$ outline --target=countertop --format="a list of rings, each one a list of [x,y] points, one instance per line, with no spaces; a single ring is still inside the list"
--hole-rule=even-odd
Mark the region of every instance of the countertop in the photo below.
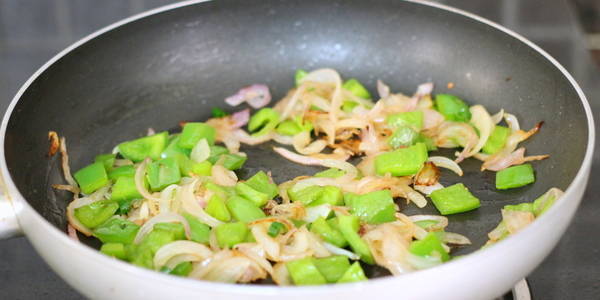
[[[26,0],[1,0],[0,5],[0,111],[4,111],[17,90],[33,72],[54,55],[70,44],[93,31],[120,19],[148,9],[173,2],[165,0],[56,0],[48,1]],[[583,35],[573,9],[566,0],[506,0],[502,1],[460,0],[447,0],[442,2],[488,18],[520,33],[545,49],[570,71],[583,88],[592,106],[596,120],[596,132],[600,130],[600,73],[593,64],[585,48]],[[534,299],[597,299],[600,292],[600,221],[600,185],[592,184],[600,175],[600,151],[596,150],[591,180],[575,219],[554,251],[528,278]],[[55,274],[36,253],[26,239],[22,237],[0,242],[0,299],[81,299],[82,297]]]

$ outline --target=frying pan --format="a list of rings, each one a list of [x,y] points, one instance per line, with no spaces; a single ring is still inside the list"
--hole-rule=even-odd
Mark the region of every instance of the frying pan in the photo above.
[[[0,237],[24,233],[47,263],[77,290],[92,298],[151,299],[205,297],[209,299],[268,299],[391,298],[424,299],[484,299],[500,295],[535,268],[557,243],[579,204],[589,175],[594,141],[594,127],[590,107],[574,79],[547,53],[517,34],[477,16],[438,4],[408,1],[332,1],[223,0],[211,2],[194,1],[175,4],[137,15],[109,26],[81,40],[51,59],[24,84],[10,105],[2,121],[0,159],[5,194],[0,201]],[[63,182],[59,156],[47,157],[47,131],[54,130],[66,137],[73,171],[83,167],[97,154],[108,152],[119,142],[142,136],[149,126],[157,130],[177,130],[178,120],[205,120],[216,105],[227,109],[222,100],[240,87],[254,83],[266,83],[277,100],[293,85],[292,73],[299,68],[312,69],[324,67],[336,68],[345,78],[354,77],[372,88],[380,78],[395,90],[410,94],[420,82],[434,81],[436,93],[451,92],[472,103],[484,104],[492,113],[503,108],[518,116],[524,129],[545,120],[543,130],[525,144],[529,154],[551,154],[551,159],[533,163],[538,177],[534,185],[507,191],[495,191],[493,172],[479,172],[479,163],[471,159],[464,162],[465,177],[443,172],[442,184],[464,183],[482,202],[482,207],[471,212],[450,216],[449,231],[466,234],[474,245],[458,250],[458,254],[474,253],[437,267],[397,277],[386,276],[380,268],[366,270],[375,279],[361,283],[314,287],[278,287],[270,285],[233,285],[190,280],[149,271],[100,255],[93,241],[74,242],[64,234],[66,226],[65,209],[72,195],[51,189],[51,184]],[[500,210],[504,205],[530,201],[555,185],[567,193],[545,214],[521,232],[484,251],[477,251],[500,220]],[[272,170],[277,182],[316,172],[316,168],[293,165],[273,153],[269,144],[243,149],[251,158],[239,175],[243,178],[259,170]],[[431,204],[421,211],[410,205],[402,205],[405,214],[437,213]],[[451,91],[446,88],[448,81],[456,85]]]

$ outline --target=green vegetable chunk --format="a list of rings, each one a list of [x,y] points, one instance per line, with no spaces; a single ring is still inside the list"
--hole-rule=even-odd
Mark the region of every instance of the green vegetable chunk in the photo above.
[[[131,244],[140,228],[140,226],[130,221],[124,219],[118,218],[110,218],[105,222],[100,225],[93,230],[93,235],[97,238],[104,243],[110,243]]]
[[[156,224],[151,232],[143,238],[143,240],[137,245],[132,246],[130,252],[128,255],[130,261],[135,265],[146,268],[152,269],[154,265],[153,262],[154,254],[163,246],[177,240],[178,232],[161,227]]]
[[[313,262],[319,271],[327,281],[329,283],[336,283],[345,273],[350,267],[350,263],[347,256],[337,255],[323,258],[313,259]]]
[[[338,283],[348,283],[353,282],[364,281],[368,280],[364,273],[361,266],[360,266],[359,262],[354,262],[342,276],[337,282]]]
[[[315,186],[310,186],[294,192],[294,188],[288,189],[288,194],[291,200],[295,202],[298,201],[302,202],[304,205],[308,205],[312,202],[318,199],[324,189],[320,186]]]
[[[223,199],[215,194],[209,200],[205,209],[206,213],[212,216],[218,220],[225,222],[231,221],[231,215]]]
[[[407,126],[416,131],[420,131],[423,127],[423,123],[424,115],[422,111],[412,111],[408,112],[404,112],[390,115],[386,118],[387,125],[393,128],[405,127]]]
[[[216,130],[211,126],[207,124],[200,122],[187,122],[184,126],[179,138],[177,145],[182,148],[187,149],[192,149],[202,138],[206,139],[209,145],[213,145],[215,141],[216,134]]]
[[[268,229],[268,235],[272,237],[275,237],[281,233],[285,232],[286,230],[286,226],[283,224],[279,222],[275,222],[271,223]]]
[[[155,192],[160,191],[169,185],[178,183],[181,179],[181,175],[178,163],[173,157],[159,160],[148,165],[147,170],[147,174],[146,176],[151,190]]]
[[[84,194],[90,194],[109,183],[107,174],[104,166],[102,162],[96,162],[85,167],[76,172],[74,176],[81,189]]]
[[[378,155],[375,159],[375,168],[378,175],[385,175],[387,172],[394,176],[407,176],[416,174],[421,168],[428,157],[427,149],[424,143],[418,143],[413,146],[402,148],[389,152]]]
[[[268,198],[272,199],[278,195],[278,188],[276,184],[272,183],[268,175],[264,171],[259,171],[245,182],[248,186],[259,192],[267,194]]]
[[[136,187],[135,181],[133,177],[123,177],[118,177],[112,188],[111,200],[116,201],[120,203],[129,202],[134,199],[138,199],[142,198],[141,194],[138,191]]]
[[[329,243],[341,248],[346,247],[348,244],[346,240],[342,234],[339,230],[331,226],[323,217],[319,217],[311,224],[310,231],[318,235],[324,240]]]
[[[269,199],[269,195],[265,193],[260,192],[254,189],[244,182],[238,182],[235,187],[236,192],[242,197],[254,203],[257,207],[261,207],[265,205]]]
[[[450,257],[444,248],[440,239],[434,232],[429,232],[423,239],[412,242],[409,248],[410,252],[416,255],[423,256],[429,256],[440,257],[443,262],[448,261]]]
[[[355,107],[359,105],[359,103],[352,101],[345,100],[347,101],[343,101],[341,109],[342,109],[342,111],[350,113],[351,112],[352,112]]]
[[[389,190],[378,190],[380,191],[375,191],[365,194],[352,197],[351,203],[346,203],[350,206],[352,214],[356,215],[363,221],[370,224],[379,224],[387,222],[391,222],[396,220],[395,214],[396,212],[393,199]]]
[[[437,109],[447,120],[461,122],[469,122],[471,118],[471,114],[468,105],[461,99],[453,95],[447,94],[437,94],[435,97],[435,104]]]
[[[533,203],[519,203],[521,204],[511,205],[506,205],[502,208],[505,210],[519,211],[528,212],[534,213],[534,207]]]
[[[342,88],[343,88],[349,91],[354,95],[361,98],[366,99],[370,99],[371,97],[370,93],[369,92],[357,79],[353,78],[351,78],[343,83]]]
[[[286,267],[289,273],[291,278],[295,285],[318,285],[325,284],[328,282],[323,275],[319,271],[313,262],[313,259],[309,257],[301,259],[292,261],[286,263]]]
[[[97,155],[95,158],[95,162],[100,162],[104,165],[106,172],[110,172],[113,168],[114,163],[116,159],[116,154],[100,154],[102,155]]]
[[[325,204],[336,205],[343,205],[344,201],[342,190],[340,188],[333,186],[323,186],[320,190],[320,192],[315,200],[311,202],[308,206],[315,206]]]
[[[228,154],[229,152],[227,149],[227,148],[220,146],[216,145],[212,145],[211,147],[210,145],[210,155],[208,159],[207,159],[210,163],[214,165],[220,158],[223,154]]]
[[[247,225],[241,222],[234,223],[228,223],[222,224],[214,228],[216,237],[219,247],[224,248],[231,248],[237,244],[245,241],[249,232]]]
[[[92,203],[75,209],[74,214],[77,219],[84,225],[89,228],[94,228],[103,223],[111,217],[112,217],[119,207],[118,203],[108,200],[102,200],[100,201],[92,202]]]
[[[344,175],[345,173],[346,172],[336,168],[331,168],[324,171],[319,172],[314,175],[314,177],[334,178],[338,178]]]
[[[192,263],[190,262],[184,262],[180,263],[172,270],[168,273],[172,275],[185,277],[192,271],[193,267]]]
[[[519,187],[535,182],[534,170],[531,164],[523,164],[521,165],[513,166],[502,170],[496,173],[496,189],[507,189]]]
[[[369,264],[374,264],[374,259],[366,242],[361,239],[357,232],[358,232],[360,225],[358,216],[349,215],[351,216],[338,216],[339,229],[343,236],[348,242],[353,252],[360,256],[363,261]]]
[[[295,82],[296,86],[299,86],[301,84],[301,80],[308,75],[308,72],[302,69],[298,69],[295,74]]]
[[[536,217],[538,217],[547,211],[563,193],[557,188],[552,188],[544,194],[536,199],[533,203],[533,212]]]
[[[191,149],[181,148],[178,144],[180,140],[180,135],[178,135],[171,139],[171,140],[168,145],[161,154],[161,158],[175,157],[181,155],[185,156],[187,159],[190,155],[191,151]]]
[[[215,118],[221,118],[226,116],[229,115],[227,112],[220,108],[216,107],[215,107],[211,109],[211,113],[214,119]]]
[[[108,178],[111,180],[115,180],[119,178],[120,177],[134,177],[136,169],[133,165],[127,165],[119,167],[118,167],[111,170],[108,174]]]
[[[460,183],[437,190],[432,192],[430,196],[433,202],[435,207],[439,210],[442,215],[446,215],[465,212],[476,209],[480,206],[480,201],[470,193],[468,189],[461,183]]]
[[[224,167],[230,170],[236,170],[241,168],[247,159],[247,158],[248,157],[235,154],[224,154],[223,167]]]
[[[210,176],[212,173],[212,167],[213,165],[208,161],[204,161],[199,163],[194,163],[191,170],[192,173],[203,176]]]
[[[263,108],[258,111],[251,117],[249,121],[248,126],[249,131],[256,132],[251,135],[256,136],[260,136],[268,133],[272,131],[278,124],[280,120],[279,113],[271,108]]]
[[[100,252],[113,257],[123,260],[127,258],[126,250],[124,245],[120,243],[106,243],[101,246],[100,251]]]
[[[437,145],[436,147],[435,143],[432,138],[430,138],[422,134],[419,134],[415,142],[416,143],[423,143],[425,144],[428,151],[434,151],[438,150]]]
[[[419,133],[410,127],[408,126],[402,126],[398,127],[388,139],[388,144],[394,149],[411,146],[417,141],[419,137]]]
[[[211,230],[209,226],[203,223],[197,218],[189,214],[183,214],[184,218],[187,220],[190,227],[190,237],[192,241],[205,244],[208,244],[210,236],[210,230]]]
[[[494,129],[482,149],[483,152],[487,154],[493,154],[497,152],[503,148],[508,138],[511,133],[510,129],[504,126],[496,125]]]
[[[168,132],[157,133],[157,134],[122,143],[118,145],[119,152],[122,156],[135,162],[139,162],[148,157],[154,160],[160,159],[162,151],[164,150],[168,143]]]
[[[265,213],[252,202],[238,196],[233,196],[228,199],[226,205],[234,219],[243,222],[250,222],[262,218],[266,217]]]
[[[162,222],[164,223],[159,223],[155,224],[153,229],[162,230],[167,231],[173,234],[175,240],[185,240],[186,238],[185,227],[180,223],[174,223]]]

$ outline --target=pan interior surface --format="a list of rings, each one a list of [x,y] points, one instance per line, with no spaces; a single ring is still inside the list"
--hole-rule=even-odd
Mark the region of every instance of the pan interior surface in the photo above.
[[[485,24],[458,14],[415,3],[389,0],[367,1],[298,1],[220,0],[181,7],[137,20],[103,34],[76,48],[45,70],[26,90],[11,115],[6,133],[5,150],[9,171],[20,192],[39,213],[63,231],[66,227],[65,209],[72,197],[70,193],[52,190],[51,184],[64,183],[60,167],[60,156],[47,157],[47,132],[53,130],[66,137],[72,170],[76,171],[92,161],[95,155],[110,152],[117,143],[145,135],[147,128],[176,131],[180,120],[207,120],[213,107],[236,110],[225,105],[223,99],[243,86],[255,83],[267,83],[275,100],[280,99],[294,85],[293,74],[296,69],[335,68],[344,78],[357,77],[375,95],[375,82],[379,78],[392,87],[392,91],[412,94],[418,84],[429,81],[435,83],[434,93],[453,93],[472,104],[483,104],[492,114],[503,108],[519,117],[522,128],[529,129],[541,120],[545,122],[541,132],[524,144],[529,155],[550,154],[550,159],[533,163],[537,179],[535,184],[507,191],[497,191],[494,186],[495,172],[479,172],[480,162],[470,159],[462,163],[465,174],[462,178],[443,170],[441,180],[444,185],[462,182],[483,202],[481,208],[471,212],[450,216],[448,230],[466,235],[474,244],[456,253],[468,253],[480,248],[500,219],[500,210],[504,205],[533,200],[551,187],[567,188],[581,166],[586,149],[588,132],[584,109],[575,89],[558,69],[542,55],[519,40]],[[295,165],[273,153],[270,144],[242,148],[250,157],[240,174],[243,179],[259,170],[271,170],[277,183],[301,175],[310,175],[321,168]],[[403,204],[405,214],[438,214],[430,202],[425,209]],[[446,88],[448,82],[455,83],[452,90]],[[444,151],[443,155],[452,156],[454,151]]]

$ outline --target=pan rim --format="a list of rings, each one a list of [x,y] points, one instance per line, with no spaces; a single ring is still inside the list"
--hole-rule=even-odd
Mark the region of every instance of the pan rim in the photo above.
[[[51,224],[36,211],[30,205],[17,188],[7,168],[4,143],[8,123],[17,104],[25,92],[34,81],[52,65],[60,59],[91,40],[103,34],[143,18],[179,8],[210,1],[211,0],[188,0],[149,10],[121,20],[100,29],[82,38],[61,51],[36,70],[21,87],[11,101],[3,117],[0,129],[0,140],[2,144],[0,148],[0,166],[6,189],[8,191],[17,215],[23,210],[30,210],[37,223],[43,224],[43,229],[62,243],[90,259],[99,260],[102,264],[112,265],[115,271],[130,273],[135,276],[150,280],[159,280],[166,284],[199,291],[209,289],[215,292],[234,294],[273,295],[271,294],[294,296],[322,294],[332,294],[341,289],[356,289],[369,288],[390,283],[406,276],[414,277],[474,262],[484,257],[496,257],[519,240],[524,240],[524,237],[558,213],[567,201],[559,201],[544,215],[536,222],[492,248],[470,254],[458,261],[452,261],[436,267],[405,275],[401,277],[389,276],[352,284],[303,287],[290,287],[247,285],[236,285],[233,289],[231,284],[193,280],[166,275],[134,266],[130,264],[112,259],[87,246],[72,240],[64,233]],[[575,188],[584,184],[593,161],[593,154],[595,143],[595,130],[594,121],[590,105],[584,93],[573,77],[559,62],[538,46],[519,34],[494,22],[469,12],[443,4],[419,0],[403,0],[408,2],[436,8],[471,19],[500,31],[518,40],[538,53],[558,69],[576,91],[586,114],[588,129],[588,138],[586,152],[577,173],[565,191],[564,199],[573,197],[576,192]]]

